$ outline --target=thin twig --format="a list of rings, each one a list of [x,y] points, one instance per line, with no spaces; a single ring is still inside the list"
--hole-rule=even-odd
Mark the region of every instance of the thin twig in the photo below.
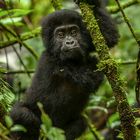
[[[135,34],[133,29],[128,19],[123,10],[123,9],[120,4],[119,0],[115,0],[120,10],[125,21],[127,25],[130,30],[130,31],[132,34],[132,35],[134,38],[139,47],[139,50],[138,55],[136,68],[137,70],[137,81],[135,90],[136,92],[136,98],[138,103],[140,104],[140,41]]]
[[[124,12],[122,7],[121,6],[120,2],[118,1],[120,0],[115,0],[118,5],[118,6],[120,10],[120,12],[121,12],[123,17],[131,32],[134,38],[139,46],[140,48],[140,40],[138,40],[131,25],[128,18],[127,17]]]
[[[12,47],[18,58],[23,67],[24,67],[25,71],[29,78],[31,78],[31,77],[30,73],[27,72],[27,68],[23,61],[22,60],[18,52],[14,46],[12,46]]]
[[[91,133],[92,133],[96,140],[104,140],[103,136],[97,131],[95,126],[94,125],[88,117],[88,116],[85,112],[83,115],[86,120],[86,121]]]
[[[35,70],[25,70],[27,71],[23,70],[14,70],[16,71],[12,71],[0,72],[2,74],[8,75],[15,74],[23,74],[30,73],[31,74],[35,72]]]
[[[124,9],[129,8],[129,7],[140,3],[140,0],[130,0],[132,1],[128,1],[122,4],[121,5],[122,9]],[[117,6],[112,6],[114,7],[111,6],[107,8],[110,13],[113,14],[117,14],[115,13],[120,12],[120,8]]]
[[[127,60],[129,61],[123,61],[117,63],[120,65],[127,65],[136,64],[136,60]]]

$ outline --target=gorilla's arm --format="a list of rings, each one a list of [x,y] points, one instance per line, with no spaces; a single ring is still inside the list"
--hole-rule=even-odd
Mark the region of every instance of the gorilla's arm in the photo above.
[[[119,37],[118,31],[117,29],[117,25],[116,25],[114,20],[112,19],[110,15],[107,11],[103,2],[103,0],[87,0],[86,2],[90,5],[94,6],[94,8],[93,8],[95,16],[99,25],[101,31],[107,43],[108,47],[112,47],[116,44],[117,44]],[[83,0],[76,0],[75,1],[78,5],[78,3]]]

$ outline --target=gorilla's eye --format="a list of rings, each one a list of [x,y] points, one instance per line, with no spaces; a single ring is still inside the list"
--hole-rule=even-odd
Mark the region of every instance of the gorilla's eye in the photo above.
[[[64,38],[64,32],[60,31],[59,31],[57,35],[58,35],[59,38]]]
[[[77,35],[77,31],[73,29],[71,32],[72,37],[73,36],[76,36]]]

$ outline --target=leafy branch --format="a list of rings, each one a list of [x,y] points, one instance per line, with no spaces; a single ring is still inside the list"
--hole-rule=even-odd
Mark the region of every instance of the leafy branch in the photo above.
[[[14,38],[8,41],[0,41],[0,49],[2,49],[8,47],[17,43],[20,43],[21,41],[25,41],[29,39],[33,38],[39,35],[41,30],[40,26],[39,28],[37,28],[29,32],[27,32],[23,34],[20,36],[20,41],[18,38]]]

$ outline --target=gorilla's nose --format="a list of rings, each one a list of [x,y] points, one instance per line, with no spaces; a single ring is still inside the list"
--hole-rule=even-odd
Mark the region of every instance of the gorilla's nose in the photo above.
[[[74,46],[75,42],[74,40],[68,40],[64,43],[68,46]]]

